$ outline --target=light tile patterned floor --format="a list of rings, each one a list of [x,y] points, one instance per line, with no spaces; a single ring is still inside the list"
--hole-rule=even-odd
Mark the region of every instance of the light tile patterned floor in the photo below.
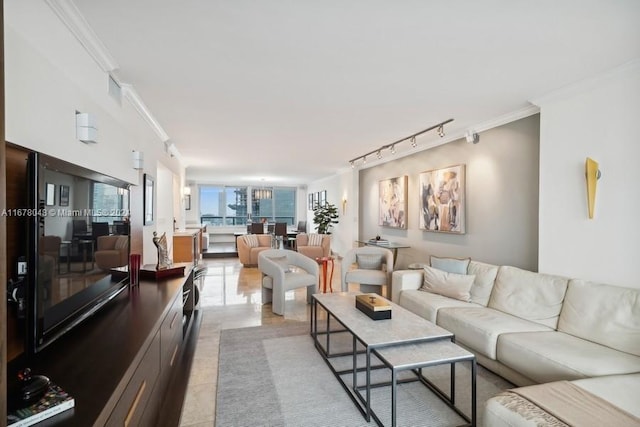
[[[306,302],[306,292],[304,288],[288,292],[286,298],[284,316],[273,315],[270,303],[263,306],[261,300],[260,273],[257,268],[244,268],[237,258],[222,259],[205,259],[208,269],[201,291],[201,307],[203,317],[183,409],[180,426],[188,427],[212,426],[214,422],[219,339],[221,330],[281,323],[288,320],[305,321],[309,319],[310,307]],[[336,260],[332,284],[334,290],[340,291],[340,262]]]

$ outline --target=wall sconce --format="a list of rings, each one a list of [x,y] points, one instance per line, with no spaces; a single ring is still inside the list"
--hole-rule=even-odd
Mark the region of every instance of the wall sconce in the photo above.
[[[342,200],[342,214],[345,215],[346,213],[347,200],[345,196]]]
[[[594,215],[595,202],[597,182],[601,178],[601,173],[598,167],[598,163],[592,159],[587,157],[586,159],[585,168],[587,190],[588,204],[588,215],[589,219],[593,219]]]
[[[96,119],[93,114],[85,113],[81,113],[76,110],[76,135],[77,139],[84,143],[96,143],[97,141],[98,132]]]
[[[187,186],[183,188],[183,193],[186,197],[186,195],[191,195],[191,187]]]
[[[144,168],[144,156],[143,152],[133,150],[132,153],[133,168],[137,170],[140,170]]]

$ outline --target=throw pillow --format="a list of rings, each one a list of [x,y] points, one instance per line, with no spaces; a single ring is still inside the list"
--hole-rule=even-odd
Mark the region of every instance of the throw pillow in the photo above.
[[[382,259],[383,259],[382,255],[376,254],[356,254],[356,262],[359,269],[363,269],[380,270],[382,269]]]
[[[128,238],[124,236],[120,236],[116,241],[114,249],[119,250],[124,249],[128,247]]]
[[[258,242],[258,236],[255,234],[249,234],[244,236],[244,240],[247,246],[251,248],[256,247],[258,247],[259,243]]]
[[[468,266],[470,262],[470,258],[463,259],[449,258],[443,258],[434,256],[430,256],[430,266],[437,269],[445,271],[451,273],[466,275],[467,273]]]
[[[475,279],[475,275],[464,275],[448,272],[427,266],[424,266],[424,280],[421,290],[441,295],[467,302],[470,300],[470,291]]]
[[[286,256],[280,256],[276,257],[268,257],[269,259],[277,264],[283,269],[285,273],[287,273],[291,272],[290,265]]]
[[[308,245],[311,246],[320,246],[322,245],[323,235],[321,234],[317,234],[313,233],[308,235]]]

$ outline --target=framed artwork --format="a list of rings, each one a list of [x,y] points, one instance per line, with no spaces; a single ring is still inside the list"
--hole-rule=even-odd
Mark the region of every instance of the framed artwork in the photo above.
[[[407,180],[407,175],[379,181],[379,216],[378,225],[387,227],[405,229],[407,228]]]
[[[69,195],[70,187],[66,185],[60,185],[59,188],[59,205],[62,206],[69,206]]]
[[[185,210],[191,210],[191,195],[185,195]]]
[[[144,187],[143,194],[143,225],[150,225],[154,223],[154,210],[153,206],[154,202],[154,178],[145,172],[143,182]]]
[[[45,203],[48,207],[49,206],[55,205],[55,184],[50,183],[46,183],[45,186]]]
[[[320,193],[318,192],[314,193],[313,194],[313,199],[312,210],[313,210],[319,205],[319,201]]]
[[[324,191],[319,192],[319,205],[323,207],[327,204],[327,194],[326,190],[322,190]]]
[[[313,210],[314,206],[313,205],[313,193],[309,193],[308,196],[308,208],[309,210]]]
[[[443,168],[422,172],[419,176],[420,206],[420,228],[427,231],[465,234],[465,165],[461,164]]]

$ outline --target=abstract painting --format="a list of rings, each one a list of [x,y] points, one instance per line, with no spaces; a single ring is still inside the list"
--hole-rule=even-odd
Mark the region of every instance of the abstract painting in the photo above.
[[[406,215],[407,211],[407,176],[403,176],[379,181],[379,218],[378,225],[395,228],[406,229],[407,225]]]
[[[422,172],[419,177],[420,205],[420,228],[429,231],[465,234],[465,164],[438,169]]]

